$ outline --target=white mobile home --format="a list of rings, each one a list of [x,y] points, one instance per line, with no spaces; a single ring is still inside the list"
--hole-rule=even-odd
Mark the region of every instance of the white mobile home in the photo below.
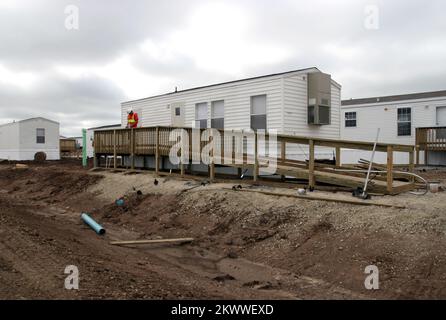
[[[438,128],[446,126],[446,91],[439,91],[435,92],[430,92],[400,95],[348,100],[342,101],[341,139],[349,140],[372,141],[375,139],[377,128],[380,128],[380,134],[379,141],[387,143],[406,144],[415,145],[416,141],[416,132],[417,128],[429,127],[434,127]],[[444,151],[435,152],[431,151],[429,164],[446,164],[446,155]],[[352,163],[361,155],[353,153],[349,154],[344,152],[342,161]],[[406,155],[396,156],[395,162],[407,163]],[[378,162],[385,162],[385,154],[378,154]],[[424,152],[421,152],[420,163],[424,162]]]
[[[112,125],[109,125],[91,128],[87,129],[86,139],[87,147],[86,145],[87,155],[88,158],[92,158],[94,155],[94,132],[96,131],[109,130],[117,129],[121,129],[121,124],[116,124]]]
[[[211,85],[179,91],[122,103],[122,127],[126,127],[127,117],[127,111],[131,108],[139,114],[140,126],[170,126],[204,128],[214,128],[230,130],[264,129],[268,131],[275,130],[280,134],[321,137],[336,139],[340,139],[340,120],[341,86],[328,75],[323,73],[316,68],[304,69]],[[296,150],[296,154],[304,156],[305,151]],[[324,152],[322,147],[318,152],[320,157]],[[332,156],[331,150],[325,154]]]
[[[47,160],[60,160],[59,123],[44,118],[38,117],[2,125],[0,127],[0,159],[12,160],[17,161],[33,160],[36,153],[41,152],[45,152]]]

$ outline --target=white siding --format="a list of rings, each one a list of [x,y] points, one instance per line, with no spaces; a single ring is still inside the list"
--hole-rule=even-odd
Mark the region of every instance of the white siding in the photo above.
[[[438,98],[411,100],[392,102],[347,106],[342,106],[341,125],[341,138],[347,140],[370,141],[374,141],[376,136],[377,128],[381,128],[378,142],[415,145],[415,130],[417,127],[436,126],[436,107],[446,106],[446,97],[442,98]],[[412,119],[412,132],[411,136],[398,136],[397,129],[397,108],[411,107]],[[369,158],[370,156],[368,152],[349,151],[344,153],[343,162],[348,163],[356,162],[360,158]],[[356,112],[357,118],[357,127],[345,127],[345,112]],[[408,163],[408,154],[395,153],[395,163]],[[377,155],[377,162],[385,163],[386,159],[386,155],[382,153]],[[420,161],[424,159],[423,154],[420,154]]]
[[[139,110],[140,126],[157,126],[155,125],[167,126],[171,126],[171,116],[170,105],[177,102],[185,102],[185,127],[191,127],[194,125],[195,115],[195,103],[208,102],[208,128],[210,124],[211,115],[210,110],[212,101],[224,100],[225,129],[250,129],[250,96],[267,94],[267,125],[268,129],[282,130],[282,93],[281,76],[273,76],[275,77],[247,80],[239,83],[229,84],[224,84],[207,88],[196,89],[163,96],[122,103],[122,123],[125,127],[127,120],[127,109],[131,107],[138,113]]]
[[[43,118],[33,118],[0,127],[0,158],[12,160],[34,160],[34,155],[38,152],[44,152],[47,156],[47,160],[60,160],[60,154],[59,129],[59,124]],[[45,144],[37,144],[36,137],[36,132],[37,128],[41,128],[45,129]]]
[[[19,159],[20,155],[19,140],[19,127],[17,123],[13,123],[1,126],[0,127],[0,159],[13,160]]]
[[[331,111],[331,125],[308,125],[307,120],[307,108],[308,104],[307,93],[307,74],[300,75],[296,75],[284,77],[284,132],[291,135],[306,136],[325,138],[340,139],[340,111],[341,97],[340,93],[341,89],[332,82]]]
[[[330,125],[325,125],[317,126],[307,124],[308,95],[307,78],[307,74],[302,74],[284,77],[284,134],[312,137],[328,138],[333,139],[340,139],[340,116],[341,94],[341,88],[332,81],[331,110],[331,121]],[[304,160],[308,160],[309,149],[308,145],[289,145],[286,152],[289,159]],[[333,148],[317,147],[315,149],[316,158],[327,159],[333,158]]]
[[[307,125],[307,76],[309,72],[317,72],[316,68],[303,71],[261,78],[244,80],[234,83],[224,84],[156,97],[122,103],[122,125],[125,126],[127,121],[127,109],[132,108],[139,113],[140,121],[140,126],[171,126],[171,111],[169,106],[174,103],[185,103],[185,127],[193,127],[195,118],[195,104],[204,102],[208,102],[208,128],[211,123],[211,101],[224,100],[224,119],[225,129],[250,129],[250,102],[252,96],[267,94],[267,130],[276,130],[280,134],[284,134],[319,137],[336,139],[340,139],[340,120],[341,88],[336,82],[332,81],[331,125],[317,126]],[[288,148],[287,153],[291,158],[306,159],[308,146],[299,147],[295,145]],[[316,152],[319,158],[328,158],[332,156],[333,150],[329,148],[317,148]]]

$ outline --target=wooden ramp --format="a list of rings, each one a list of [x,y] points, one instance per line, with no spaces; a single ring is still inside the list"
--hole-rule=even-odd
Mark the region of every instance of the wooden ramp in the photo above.
[[[365,176],[363,177],[348,175],[344,173],[330,172],[315,170],[314,173],[315,183],[323,183],[329,185],[348,187],[354,189],[364,186]],[[277,172],[282,175],[293,177],[298,179],[309,180],[309,170],[304,168],[289,166],[278,166]],[[415,183],[394,180],[392,186],[392,194],[397,194],[415,189]],[[371,192],[386,194],[387,193],[387,181],[375,179],[371,181],[370,180],[368,188]]]
[[[373,148],[374,142],[336,140],[313,137],[305,137],[285,135],[267,135],[255,132],[227,130],[182,128],[164,127],[159,126],[133,129],[123,129],[100,131],[96,131],[94,137],[95,159],[95,167],[101,166],[101,159],[106,158],[105,167],[112,169],[118,169],[118,157],[127,158],[131,164],[127,165],[127,169],[136,170],[135,158],[145,159],[152,156],[156,175],[160,172],[160,163],[166,160],[170,160],[170,150],[180,141],[184,141],[188,150],[185,162],[180,162],[177,169],[181,175],[186,174],[186,167],[193,174],[189,165],[197,154],[201,162],[208,165],[209,178],[212,182],[216,176],[216,165],[237,168],[239,173],[245,169],[251,169],[253,181],[258,181],[268,165],[272,163],[275,169],[274,173],[281,177],[283,182],[288,177],[306,181],[309,188],[317,189],[318,185],[333,186],[354,189],[364,186],[367,164],[363,161],[355,165],[341,165],[342,151],[346,149],[366,150],[370,152]],[[374,169],[381,172],[373,174],[370,180],[368,191],[383,194],[396,194],[412,190],[416,188],[415,180],[407,175],[395,172],[393,160],[394,152],[404,152],[409,154],[409,163],[399,170],[414,171],[415,148],[410,145],[388,144],[378,143],[375,150],[387,153],[387,164],[373,164]],[[307,148],[306,161],[291,159],[287,152],[287,146],[298,145],[300,149]],[[316,160],[315,153],[315,147],[331,148],[335,156],[332,162]],[[271,137],[277,150],[267,150],[272,154],[277,154],[274,158],[261,155],[258,148],[262,141],[270,143]],[[208,154],[210,161],[203,161],[200,157],[204,151]],[[181,148],[176,155],[181,156]],[[106,160],[113,158],[113,163]],[[198,137],[198,143],[194,138]]]

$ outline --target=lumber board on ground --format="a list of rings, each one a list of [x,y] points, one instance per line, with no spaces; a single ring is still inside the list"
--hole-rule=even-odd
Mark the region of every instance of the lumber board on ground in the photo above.
[[[311,196],[305,195],[303,196],[284,193],[268,192],[267,191],[253,190],[240,189],[233,192],[246,192],[259,193],[267,195],[283,197],[290,197],[295,198],[312,201],[322,201],[342,203],[358,205],[367,206],[377,206],[393,208],[404,209],[407,207],[396,205],[386,204],[382,203],[372,202],[365,200],[361,201],[355,200],[339,199],[317,196]],[[226,190],[232,190],[231,188]]]
[[[364,178],[340,173],[323,171],[319,170],[315,170],[314,175],[317,182],[321,182],[334,185],[353,188],[362,187],[364,184]],[[294,167],[284,166],[279,165],[277,168],[277,173],[302,179],[308,179],[309,173],[307,169]],[[370,190],[379,193],[388,193],[387,186],[387,181],[378,180],[374,180],[370,182]],[[393,181],[393,187],[397,190],[405,190],[409,189],[412,184],[407,182],[401,181]],[[392,192],[388,194],[395,194]]]
[[[179,238],[175,239],[162,239],[144,240],[140,240],[120,241],[113,241],[109,243],[112,245],[139,245],[150,244],[171,243],[175,243],[175,242],[179,243],[183,243],[190,242],[194,241],[194,238]]]

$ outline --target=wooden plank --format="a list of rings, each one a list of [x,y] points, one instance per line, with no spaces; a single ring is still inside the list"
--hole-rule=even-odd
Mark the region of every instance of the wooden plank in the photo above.
[[[394,193],[393,192],[393,146],[389,145],[387,148],[387,192],[390,194]]]
[[[214,150],[216,146],[216,144],[214,140],[214,137],[211,132],[211,137],[212,148],[210,154],[210,161],[209,168],[210,182],[213,182],[215,179],[215,171],[214,154]]]
[[[256,181],[258,180],[259,169],[258,156],[258,136],[256,131],[255,136],[254,153],[254,165],[253,176],[253,180]]]
[[[416,189],[416,184],[411,182],[412,183],[407,183],[400,185],[394,185],[393,189],[392,194],[393,195],[401,194],[402,193],[411,191],[415,189]],[[424,188],[424,185],[423,186]]]
[[[131,169],[133,170],[135,167],[135,132],[133,128],[131,130],[130,140],[131,156]]]
[[[113,137],[113,146],[114,162],[114,169],[118,168],[117,167],[117,145],[116,134],[116,130],[114,130],[113,135],[114,139]]]
[[[281,161],[285,161],[286,159],[286,141],[281,141],[281,155],[280,159]]]
[[[338,145],[338,147],[336,147],[336,167],[341,167],[341,149]]]
[[[180,174],[183,178],[185,174],[185,166],[183,162],[181,162],[180,165]]]
[[[267,191],[253,190],[240,189],[234,192],[248,192],[257,193],[274,196],[285,197],[290,197],[295,198],[312,201],[322,201],[342,203],[358,205],[367,206],[377,206],[395,208],[404,209],[407,207],[401,206],[374,202],[363,200],[365,201],[352,200],[342,199],[338,199],[320,196],[308,195],[303,196],[284,193],[268,192]],[[233,190],[231,189],[225,189],[228,190]]]
[[[416,145],[416,166],[419,166],[420,164],[420,149],[419,145]]]
[[[278,163],[281,162],[285,162],[286,160],[286,141],[281,141],[280,144],[281,147],[280,158],[278,161]],[[283,174],[281,177],[282,180],[285,180],[286,178]]]
[[[315,148],[314,141],[312,140],[310,140],[309,145],[309,161],[308,165],[309,177],[309,187],[310,189],[314,189],[315,185],[315,178],[314,174],[315,164]]]
[[[414,149],[413,151],[409,153],[409,172],[414,173],[415,165],[415,159],[414,161],[415,154]],[[410,180],[411,182],[415,182],[415,177],[411,177]]]
[[[176,242],[181,243],[191,242],[194,241],[194,238],[179,238],[177,239],[164,239],[146,240],[142,240],[122,241],[113,241],[109,243],[112,245],[136,245],[153,244],[168,243],[172,243]]]
[[[364,178],[360,177],[352,176],[345,174],[333,172],[327,172],[318,170],[314,170],[314,174],[316,182],[325,183],[327,184],[340,186],[353,188],[362,187],[364,184]],[[303,179],[307,180],[309,176],[308,169],[305,169],[293,167],[282,166],[278,165],[276,173],[294,177],[298,179]],[[383,194],[387,193],[387,182],[379,180],[373,180],[369,185],[371,191],[378,193]],[[394,186],[398,187],[403,186],[411,185],[410,183],[399,181],[394,181]]]
[[[159,127],[156,127],[156,138],[155,155],[155,172],[158,176],[159,172],[159,159],[160,155],[159,153],[160,149],[159,132]]]

